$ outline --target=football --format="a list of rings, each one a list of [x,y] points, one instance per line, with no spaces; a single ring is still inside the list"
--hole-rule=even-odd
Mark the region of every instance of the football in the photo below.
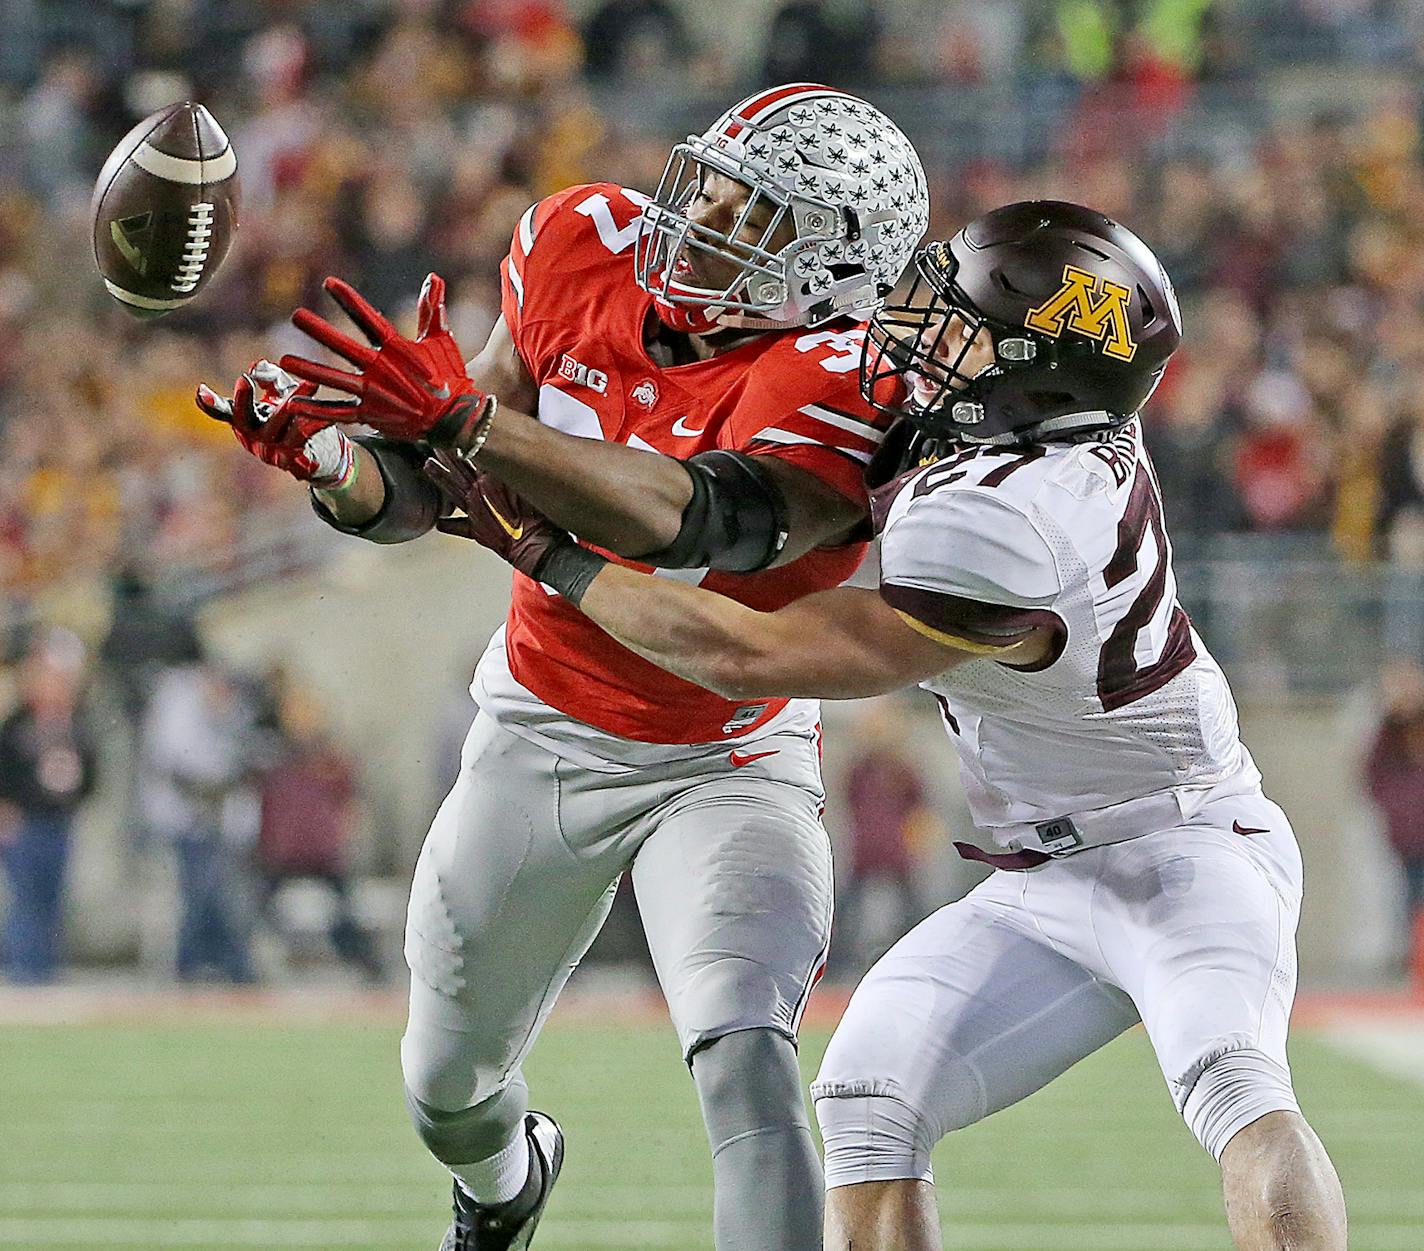
[[[151,114],[133,128],[112,152],[99,175],[92,202],[93,247],[96,264],[109,294],[135,316],[149,318],[165,314],[191,301],[215,272],[229,249],[237,222],[239,187],[236,156],[225,133],[204,105],[182,100]]]

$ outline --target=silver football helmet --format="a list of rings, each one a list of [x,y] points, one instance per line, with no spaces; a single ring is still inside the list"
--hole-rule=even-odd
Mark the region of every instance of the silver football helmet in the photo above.
[[[654,296],[659,314],[673,328],[702,332],[725,326],[767,328],[814,325],[837,316],[869,314],[895,285],[928,224],[928,190],[920,160],[902,130],[874,106],[836,89],[803,82],[756,93],[726,112],[705,133],[674,146],[653,200],[644,210],[635,256],[637,281]],[[686,213],[707,171],[716,171],[752,189],[737,221],[725,233],[692,221]],[[722,290],[689,285],[686,253],[699,248],[736,265],[738,273]],[[759,203],[772,209],[759,238],[749,239],[741,234]],[[774,251],[771,242],[788,218],[794,226],[794,238]]]

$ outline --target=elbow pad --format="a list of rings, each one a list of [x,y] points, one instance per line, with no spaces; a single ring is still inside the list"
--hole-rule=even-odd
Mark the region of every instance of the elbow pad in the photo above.
[[[787,541],[785,501],[776,482],[751,454],[734,451],[717,450],[698,454],[683,462],[692,480],[693,494],[683,512],[679,533],[666,549],[637,558],[664,568],[711,568],[735,572],[753,572],[771,565]]]
[[[378,438],[363,437],[355,440],[372,455],[383,479],[385,493],[382,508],[371,518],[355,527],[339,522],[313,491],[311,499],[314,510],[325,523],[338,531],[381,544],[401,543],[420,537],[433,528],[444,507],[439,491],[424,475],[423,466],[427,453],[423,444],[393,442]]]

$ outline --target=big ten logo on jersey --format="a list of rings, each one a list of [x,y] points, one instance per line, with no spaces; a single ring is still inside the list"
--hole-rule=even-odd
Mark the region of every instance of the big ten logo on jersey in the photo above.
[[[588,387],[599,394],[606,393],[609,379],[605,372],[591,368],[577,361],[570,355],[566,353],[561,356],[558,371],[559,376],[571,381],[577,385]]]
[[[1132,422],[1115,432],[1107,441],[1091,445],[1087,450],[1087,455],[1106,465],[1112,474],[1115,486],[1122,487],[1132,478],[1136,467],[1138,451],[1136,422]]]

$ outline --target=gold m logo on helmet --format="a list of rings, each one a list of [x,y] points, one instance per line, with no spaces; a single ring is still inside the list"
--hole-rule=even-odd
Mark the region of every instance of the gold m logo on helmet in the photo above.
[[[1131,293],[1128,288],[1071,265],[1064,266],[1062,287],[1043,304],[1031,310],[1024,321],[1027,327],[1057,338],[1067,329],[1101,342],[1105,354],[1124,361],[1131,361],[1137,349],[1130,334],[1127,312]]]

